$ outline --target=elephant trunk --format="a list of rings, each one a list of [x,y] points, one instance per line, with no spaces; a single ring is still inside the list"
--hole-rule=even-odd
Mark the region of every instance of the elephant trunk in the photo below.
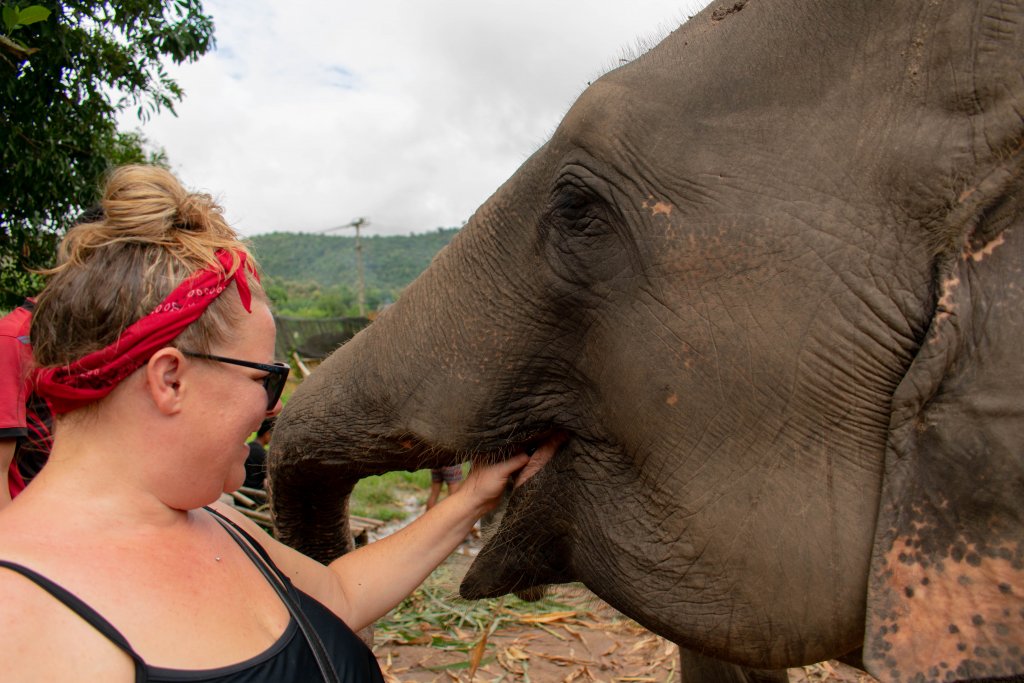
[[[346,500],[359,478],[394,471],[454,465],[469,460],[505,458],[527,441],[539,441],[552,431],[552,420],[534,410],[536,401],[527,382],[509,381],[508,377],[531,376],[524,365],[546,356],[541,349],[524,348],[541,343],[522,333],[504,311],[522,310],[529,302],[543,300],[540,285],[508,265],[518,260],[510,253],[505,264],[479,258],[479,245],[461,234],[435,259],[430,271],[418,278],[386,312],[323,362],[292,395],[278,420],[268,459],[268,479],[272,488],[272,512],[280,539],[321,561],[330,561],[350,547]],[[453,297],[439,297],[451,271],[459,269],[490,275],[469,278],[482,284],[476,290]],[[504,267],[516,278],[496,277]],[[435,315],[412,315],[416,311],[432,311]],[[487,225],[479,215],[472,225]]]
[[[415,381],[420,374],[404,370],[402,353],[391,353],[392,346],[383,341],[387,336],[387,320],[379,319],[319,365],[290,398],[278,420],[267,464],[271,511],[279,540],[326,564],[352,548],[348,519],[348,498],[359,479],[396,470],[414,470],[457,463],[468,458],[463,432],[438,434],[428,416],[440,411],[439,404],[451,404],[458,391],[426,391]],[[375,363],[349,361],[372,353]],[[412,377],[412,381],[397,382],[396,376]]]
[[[325,565],[353,548],[348,519],[348,499],[357,479],[345,476],[341,468],[312,460],[306,459],[276,466],[269,496],[277,539]],[[309,533],[314,528],[317,533]]]
[[[277,422],[267,464],[271,511],[277,537],[286,544],[323,563],[328,563],[353,548],[348,517],[348,498],[360,478],[394,469],[403,469],[405,464],[394,462],[394,454],[402,448],[383,434],[380,426],[373,428],[366,426],[380,412],[368,406],[360,386],[379,386],[380,378],[364,366],[347,365],[342,354],[334,354],[320,365],[291,397]],[[354,380],[343,384],[350,389],[340,391],[334,377],[345,377]],[[372,330],[366,330],[349,344],[359,347]],[[376,425],[387,425],[389,421],[379,420]],[[337,411],[333,406],[346,406]]]

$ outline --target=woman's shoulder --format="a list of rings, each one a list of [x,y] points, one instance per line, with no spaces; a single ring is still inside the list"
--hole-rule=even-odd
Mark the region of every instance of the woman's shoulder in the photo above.
[[[104,637],[75,611],[23,572],[35,572],[24,563],[0,558],[0,639],[4,651],[18,655],[4,658],[4,681],[79,680],[131,681],[134,676],[134,666],[129,656]]]
[[[53,526],[48,519],[33,515],[29,505],[24,505],[19,497],[0,513],[0,560],[23,564],[27,567],[44,570],[56,562],[60,562],[65,553],[59,551],[65,545],[60,538],[62,532]],[[1,575],[6,578],[11,572],[5,569]]]

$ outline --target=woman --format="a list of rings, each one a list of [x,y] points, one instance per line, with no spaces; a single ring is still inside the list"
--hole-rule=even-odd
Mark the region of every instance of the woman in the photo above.
[[[30,488],[0,514],[0,631],[5,680],[330,681],[330,668],[344,681],[380,681],[382,676],[370,651],[352,634],[385,614],[418,585],[466,536],[476,519],[495,504],[508,478],[528,461],[524,454],[490,467],[475,467],[461,490],[402,531],[324,566],[273,540],[245,518],[215,500],[243,483],[247,436],[280,410],[279,396],[288,370],[274,365],[274,324],[251,257],[209,196],[186,192],[172,175],[158,168],[135,166],[115,170],[106,185],[100,220],[73,228],[63,241],[59,263],[39,300],[32,330],[39,391],[52,401],[58,421],[50,461]],[[317,640],[322,641],[327,663],[316,660]],[[271,563],[287,578],[275,577]]]

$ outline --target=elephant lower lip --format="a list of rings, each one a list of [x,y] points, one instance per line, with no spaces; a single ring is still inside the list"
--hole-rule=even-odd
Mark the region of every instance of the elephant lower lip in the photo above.
[[[531,456],[529,462],[520,470],[513,483],[513,488],[518,488],[543,468],[558,450],[558,447],[565,438],[564,434],[554,438],[558,441],[553,448],[548,448],[548,443],[539,444],[534,448],[525,451]]]

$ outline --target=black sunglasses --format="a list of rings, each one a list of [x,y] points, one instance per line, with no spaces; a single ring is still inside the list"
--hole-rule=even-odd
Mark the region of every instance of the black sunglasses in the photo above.
[[[268,400],[267,411],[273,410],[281,396],[290,372],[290,366],[285,363],[264,364],[207,354],[203,354],[181,350],[184,355],[196,358],[209,360],[246,367],[261,370],[268,373],[263,379],[263,384]]]

